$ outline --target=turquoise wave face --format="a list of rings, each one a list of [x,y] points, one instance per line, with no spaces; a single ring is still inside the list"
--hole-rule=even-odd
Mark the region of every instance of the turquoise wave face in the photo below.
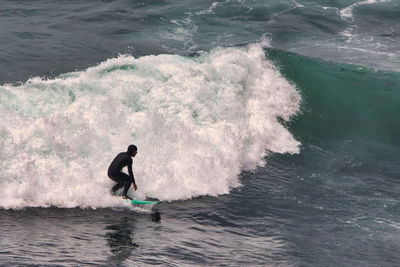
[[[269,168],[265,168],[266,178],[277,176],[276,181],[285,176],[288,182],[280,192],[299,212],[299,218],[315,237],[312,241],[320,251],[316,257],[323,255],[323,261],[331,260],[332,250],[342,250],[337,258],[339,266],[348,253],[360,249],[358,255],[362,255],[354,265],[364,262],[375,262],[376,256],[364,261],[370,254],[365,257],[363,245],[378,247],[387,245],[394,246],[398,243],[399,217],[398,183],[400,171],[400,129],[398,115],[400,108],[400,72],[385,72],[349,65],[333,63],[269,48],[266,54],[279,66],[284,77],[293,82],[301,93],[303,99],[301,112],[287,125],[291,132],[302,144],[300,153],[295,155],[283,155],[273,154]],[[308,235],[300,234],[300,246],[308,242]],[[332,249],[331,243],[340,244],[340,249]],[[381,259],[392,258],[389,254]],[[357,258],[350,253],[350,259]],[[300,227],[300,232],[304,231],[304,227]],[[307,218],[305,223],[301,218]],[[315,231],[322,234],[315,235]]]
[[[385,155],[400,151],[400,126],[397,113],[400,109],[400,73],[379,71],[350,65],[333,63],[305,57],[278,50],[269,49],[267,55],[279,65],[284,76],[294,82],[301,92],[304,101],[301,115],[290,123],[290,128],[301,141],[332,149],[341,147],[350,154],[357,153],[365,154],[380,153]]]

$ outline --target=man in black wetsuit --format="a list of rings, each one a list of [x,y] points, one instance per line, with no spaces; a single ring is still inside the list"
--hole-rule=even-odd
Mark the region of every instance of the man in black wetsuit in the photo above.
[[[123,186],[124,190],[122,196],[125,199],[129,198],[127,195],[127,191],[132,183],[134,190],[137,190],[137,185],[136,185],[132,169],[132,165],[133,161],[132,158],[136,156],[137,152],[137,147],[134,145],[129,145],[127,151],[128,152],[122,152],[117,155],[110,165],[108,169],[108,174],[109,178],[118,183],[112,188],[112,192],[114,193]],[[129,175],[121,171],[126,165],[128,168]]]

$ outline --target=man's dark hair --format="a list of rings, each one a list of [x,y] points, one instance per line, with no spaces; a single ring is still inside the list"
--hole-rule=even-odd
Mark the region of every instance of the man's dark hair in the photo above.
[[[132,144],[133,145],[129,145],[127,151],[130,155],[131,154],[135,151],[137,151],[137,146]]]

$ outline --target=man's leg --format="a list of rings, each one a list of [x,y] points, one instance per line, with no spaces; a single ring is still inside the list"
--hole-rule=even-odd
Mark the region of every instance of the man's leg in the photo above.
[[[132,183],[130,176],[122,172],[114,174],[113,174],[111,178],[115,181],[119,183],[113,187],[113,191],[116,187],[116,190],[124,186],[123,196],[127,196],[127,192]]]
[[[118,189],[122,188],[125,184],[125,182],[119,182],[112,188],[112,192],[115,193]]]
[[[125,187],[124,188],[123,195],[127,195],[127,193],[132,183],[132,181],[128,181],[130,182],[125,182]]]

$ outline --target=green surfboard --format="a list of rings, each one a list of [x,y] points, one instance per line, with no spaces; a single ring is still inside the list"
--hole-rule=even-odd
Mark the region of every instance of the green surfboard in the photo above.
[[[132,200],[126,199],[126,202],[133,204],[154,204],[161,203],[161,201],[147,201],[134,199]]]

